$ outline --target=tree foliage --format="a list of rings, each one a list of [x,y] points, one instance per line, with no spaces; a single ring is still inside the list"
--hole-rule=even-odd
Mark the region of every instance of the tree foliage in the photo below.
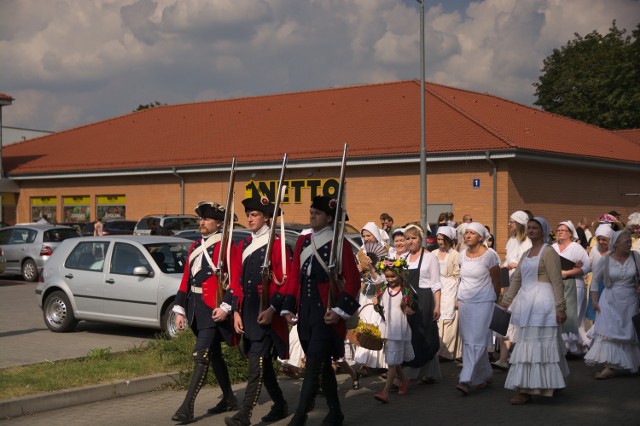
[[[137,107],[134,111],[139,111],[148,109],[156,107],[161,105],[165,105],[167,104],[163,104],[157,101],[155,101],[148,104],[142,104]]]
[[[640,22],[629,36],[625,29],[617,29],[615,19],[607,35],[601,35],[596,30],[583,37],[576,33],[575,38],[559,49],[554,49],[553,53],[545,59],[538,82],[534,83],[537,99],[535,103],[547,111],[572,118],[611,130],[620,129],[640,128]]]

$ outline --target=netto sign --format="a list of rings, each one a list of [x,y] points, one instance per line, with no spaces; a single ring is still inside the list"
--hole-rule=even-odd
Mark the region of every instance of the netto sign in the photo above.
[[[283,182],[287,187],[287,191],[282,203],[292,203],[299,204],[305,202],[310,203],[313,197],[320,195],[324,195],[331,196],[337,194],[339,183],[337,179],[331,178],[325,180],[319,179],[310,179],[288,180]],[[274,200],[278,184],[278,180],[266,181],[256,181],[250,180],[245,187],[245,198],[264,195],[271,200]]]

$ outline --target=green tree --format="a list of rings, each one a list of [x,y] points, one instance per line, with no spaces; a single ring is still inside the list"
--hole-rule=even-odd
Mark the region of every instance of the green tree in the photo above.
[[[576,33],[575,38],[559,49],[554,49],[553,53],[545,59],[542,74],[534,85],[537,98],[535,103],[547,111],[572,118],[611,130],[620,129],[640,128],[640,22],[630,36],[625,29],[617,29],[615,19],[607,35],[602,35],[595,31],[583,37]]]
[[[148,109],[156,107],[161,105],[165,105],[167,104],[163,104],[157,101],[155,101],[148,104],[142,104],[137,107],[134,111],[139,111]]]

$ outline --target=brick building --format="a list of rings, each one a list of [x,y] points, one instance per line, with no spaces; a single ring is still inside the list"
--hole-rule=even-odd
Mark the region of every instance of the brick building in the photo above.
[[[203,198],[221,202],[226,198],[229,167],[233,156],[237,156],[236,210],[241,211],[241,199],[253,190],[273,191],[285,151],[289,157],[289,194],[283,206],[288,221],[307,223],[310,200],[315,193],[332,193],[335,187],[343,144],[349,143],[347,206],[352,225],[358,228],[387,211],[399,225],[419,219],[420,82],[418,80],[156,107],[5,147],[3,154],[5,175],[20,186],[18,194],[3,193],[5,212],[15,208],[15,217],[4,217],[5,222],[38,220],[44,212],[59,222],[95,220],[96,216],[138,218],[151,213],[192,213],[194,205]],[[612,132],[490,95],[426,83],[427,211],[429,221],[435,221],[440,212],[452,210],[460,220],[465,213],[492,228],[501,250],[505,245],[508,214],[516,209],[529,209],[555,223],[568,218],[576,222],[584,215],[592,220],[602,213],[614,209],[626,216],[640,207],[640,144],[636,142],[638,131]]]

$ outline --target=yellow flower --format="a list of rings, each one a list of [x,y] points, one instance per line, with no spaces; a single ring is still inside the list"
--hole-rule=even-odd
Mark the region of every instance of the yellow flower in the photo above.
[[[396,260],[394,264],[396,267],[400,267],[401,266],[401,262],[400,260]]]

